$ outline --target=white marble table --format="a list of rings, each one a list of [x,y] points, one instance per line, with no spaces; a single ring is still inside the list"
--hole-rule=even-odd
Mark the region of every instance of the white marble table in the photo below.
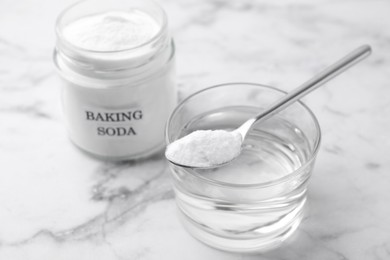
[[[264,254],[251,256],[225,253],[207,247],[187,234],[178,221],[166,163],[161,155],[139,163],[106,163],[89,158],[72,146],[68,140],[62,121],[59,84],[52,61],[52,51],[55,43],[54,26],[56,15],[72,2],[68,0],[58,1],[28,0],[18,1],[3,0],[0,4],[0,246],[0,260],[102,259],[107,260],[147,259],[335,259],[390,259],[390,29],[390,2],[375,0],[354,1],[348,0],[285,0],[281,1],[261,0],[187,0],[183,1],[163,0],[162,4],[168,12],[177,47],[178,80],[181,99],[195,91],[214,84],[233,81],[258,82],[289,90],[345,53],[363,43],[370,43],[375,51],[369,59],[304,99],[318,117],[323,130],[323,142],[309,188],[309,212],[296,234],[278,249]]]

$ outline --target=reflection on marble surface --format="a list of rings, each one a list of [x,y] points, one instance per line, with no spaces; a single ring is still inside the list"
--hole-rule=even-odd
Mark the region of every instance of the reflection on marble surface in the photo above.
[[[280,248],[260,255],[251,256],[225,253],[209,248],[188,235],[178,221],[165,160],[159,154],[147,161],[135,163],[106,163],[89,158],[72,146],[68,140],[63,125],[60,106],[60,89],[51,56],[54,45],[54,25],[57,14],[73,1],[67,0],[47,2],[42,0],[26,1],[3,0],[0,4],[0,193],[0,259],[13,260],[24,259],[103,259],[107,260],[148,259],[390,259],[390,188],[389,164],[390,140],[390,33],[389,0],[339,0],[296,1],[246,0],[238,1],[216,0],[189,0],[185,1],[161,0],[168,13],[172,30],[176,40],[180,94],[182,98],[199,89],[218,83],[235,81],[258,82],[290,90],[323,67],[360,44],[370,43],[374,50],[373,55],[364,62],[304,99],[317,115],[323,129],[323,141],[309,189],[308,213],[297,233]]]

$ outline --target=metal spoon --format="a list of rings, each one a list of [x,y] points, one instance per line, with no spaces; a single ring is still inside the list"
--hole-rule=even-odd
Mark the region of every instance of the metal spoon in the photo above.
[[[235,129],[232,133],[240,133],[242,142],[243,142],[247,135],[254,125],[271,117],[306,95],[324,84],[368,56],[371,52],[371,47],[368,45],[363,45],[350,53],[332,65],[322,71],[295,89],[263,111],[259,114],[243,123],[239,128]],[[236,157],[230,159],[220,164],[201,165],[185,165],[175,160],[175,158],[169,157],[166,152],[166,156],[169,161],[174,164],[182,167],[193,168],[212,168],[221,166],[228,163]]]

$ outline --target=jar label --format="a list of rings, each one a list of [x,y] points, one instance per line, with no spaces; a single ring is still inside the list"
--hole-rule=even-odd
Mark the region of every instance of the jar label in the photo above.
[[[94,131],[95,135],[99,137],[123,137],[134,136],[138,135],[138,130],[136,126],[135,127],[135,122],[143,119],[143,112],[141,109],[127,110],[119,110],[111,111],[103,110],[99,109],[85,108],[83,117],[88,123],[94,127]]]

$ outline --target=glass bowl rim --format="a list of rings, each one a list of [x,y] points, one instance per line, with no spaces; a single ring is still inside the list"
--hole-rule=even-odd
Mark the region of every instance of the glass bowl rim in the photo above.
[[[242,184],[238,184],[220,181],[207,178],[201,175],[190,169],[173,165],[169,163],[172,167],[176,167],[184,169],[188,173],[197,179],[199,179],[215,186],[235,188],[259,188],[272,186],[287,182],[291,179],[295,178],[303,170],[314,161],[319,150],[320,145],[322,136],[321,133],[321,129],[318,121],[314,113],[310,110],[308,106],[304,104],[300,99],[295,103],[299,103],[309,114],[313,121],[315,125],[316,131],[318,133],[314,145],[314,150],[310,153],[310,157],[298,169],[280,178],[270,181],[259,183]],[[167,121],[165,129],[165,137],[167,145],[175,140],[170,140],[168,133],[170,124],[173,118],[184,105],[191,99],[196,96],[203,93],[217,88],[221,88],[233,85],[245,85],[268,89],[283,94],[287,94],[287,92],[274,87],[258,83],[242,82],[232,82],[228,83],[223,83],[204,88],[191,94],[180,102],[175,108],[172,112]],[[172,168],[172,173],[176,173],[173,170]]]

